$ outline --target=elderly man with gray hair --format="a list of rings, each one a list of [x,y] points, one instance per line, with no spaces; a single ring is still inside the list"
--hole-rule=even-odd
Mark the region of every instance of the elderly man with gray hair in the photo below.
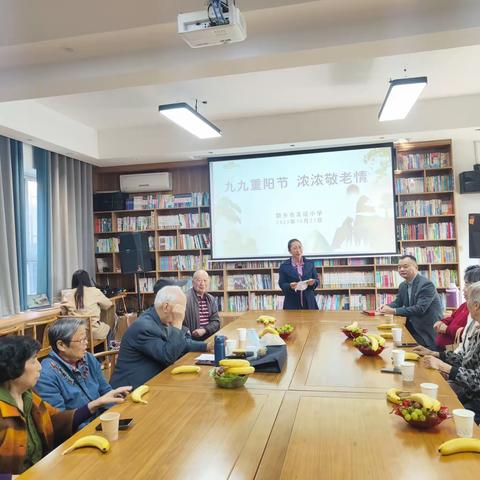
[[[108,407],[112,404],[121,402],[132,388],[121,386],[115,390],[106,382],[98,361],[91,353],[87,352],[88,341],[86,327],[82,319],[72,317],[57,320],[49,328],[49,342],[52,350],[46,358],[41,363],[42,368],[40,377],[35,387],[36,392],[41,396],[43,400],[62,411],[83,408],[90,413],[90,418],[79,427],[82,427],[102,412],[102,407]]]
[[[197,340],[205,340],[220,329],[220,321],[217,304],[214,297],[207,293],[209,285],[209,274],[204,270],[198,270],[193,274],[192,287],[187,293],[187,303],[184,324],[190,331],[193,338]]]
[[[182,326],[185,314],[186,302],[186,296],[178,286],[165,286],[159,290],[156,296],[154,305],[141,314],[139,318],[128,328],[122,339],[116,367],[111,379],[111,385],[115,387],[127,383],[135,388],[144,383],[173,363],[185,353],[189,351],[207,351],[207,343],[192,340],[187,329]]]
[[[424,347],[416,347],[414,351],[425,356],[423,362],[429,368],[437,370],[448,376],[449,381],[452,388],[456,393],[461,403],[467,408],[475,412],[475,420],[478,425],[480,422],[480,328],[478,328],[480,323],[480,282],[476,282],[469,287],[467,299],[467,307],[474,323],[474,328],[471,329],[468,344],[465,348],[457,353],[447,351],[445,352],[434,352]]]

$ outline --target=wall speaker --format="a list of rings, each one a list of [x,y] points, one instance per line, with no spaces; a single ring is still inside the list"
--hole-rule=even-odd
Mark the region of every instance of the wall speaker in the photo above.
[[[155,270],[155,263],[154,254],[149,251],[148,238],[148,234],[139,232],[119,233],[120,242],[119,245],[119,254],[122,273],[128,273],[143,272]]]
[[[480,258],[480,214],[469,214],[469,258]]]

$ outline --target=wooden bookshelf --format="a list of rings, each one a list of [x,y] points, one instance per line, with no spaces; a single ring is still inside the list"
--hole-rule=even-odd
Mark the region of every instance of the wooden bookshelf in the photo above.
[[[443,296],[450,280],[458,284],[460,279],[454,196],[454,182],[451,141],[405,143],[396,147],[397,163],[394,176],[396,182],[395,201],[399,252],[414,254],[418,259],[420,272],[436,282],[439,293]],[[112,231],[95,233],[95,240],[119,236],[118,221],[129,217],[144,217],[138,223],[143,228],[127,231],[143,231],[153,238],[151,252],[155,259],[155,269],[144,275],[155,280],[159,278],[191,279],[195,269],[204,267],[214,278],[214,290],[209,291],[217,298],[222,311],[227,315],[233,315],[238,311],[280,308],[283,296],[278,286],[278,268],[281,261],[221,262],[210,262],[210,248],[180,248],[181,235],[211,235],[210,225],[172,226],[159,224],[159,217],[192,213],[200,215],[210,212],[208,204],[194,207],[157,208],[99,212],[94,212],[94,221],[104,218]],[[351,258],[316,260],[317,269],[321,282],[316,292],[317,300],[324,309],[333,310],[343,308],[356,309],[373,308],[395,297],[401,279],[396,273],[396,257],[369,257],[361,259]],[[174,188],[172,193],[185,193],[189,191],[208,192],[208,166],[195,163],[192,168],[172,167]],[[130,302],[135,300],[134,276],[121,274],[118,252],[96,253],[96,258],[107,258],[112,272],[97,272],[97,281],[104,285],[108,277],[109,286],[128,288]],[[94,185],[108,189],[118,189],[118,175],[124,171],[98,168],[94,175]],[[166,258],[187,255],[198,257],[197,268],[166,268]],[[159,248],[160,237],[171,237],[170,248]],[[153,304],[153,294],[145,293],[145,304]],[[401,186],[416,188],[423,191],[402,191]],[[408,238],[416,230],[423,238]],[[414,168],[418,163],[422,163],[421,168]],[[149,166],[142,166],[144,172]],[[435,190],[439,185],[445,188]],[[448,231],[447,239],[443,234]],[[124,220],[126,226],[130,220]]]

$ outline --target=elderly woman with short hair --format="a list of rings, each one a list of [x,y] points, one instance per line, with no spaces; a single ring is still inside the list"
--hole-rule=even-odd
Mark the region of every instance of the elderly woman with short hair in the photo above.
[[[127,389],[112,390],[102,397],[91,402],[87,402],[79,408],[62,411],[50,405],[32,390],[39,377],[41,366],[36,357],[41,345],[33,338],[22,336],[6,336],[0,338],[0,477],[4,478],[21,473],[37,462],[45,455],[75,432],[79,426],[95,412],[102,405],[122,402]]]
[[[50,326],[49,333],[49,342],[53,350],[42,362],[42,371],[35,389],[43,399],[58,409],[62,410],[78,408],[90,402],[100,400],[113,389],[106,381],[99,363],[95,357],[87,351],[88,341],[86,327],[81,319],[72,317],[59,319]],[[98,411],[85,421],[82,426],[90,421],[100,414],[102,410]],[[119,393],[126,392],[132,387],[121,387],[115,391]]]
[[[467,306],[471,316],[475,324],[470,334],[468,346],[463,350],[458,353],[450,352],[434,352],[424,347],[416,347],[414,351],[424,356],[424,364],[429,368],[437,370],[448,376],[452,388],[456,393],[460,401],[466,408],[474,411],[476,424],[480,424],[480,328],[478,328],[480,323],[480,281],[471,285],[468,290],[467,299]]]

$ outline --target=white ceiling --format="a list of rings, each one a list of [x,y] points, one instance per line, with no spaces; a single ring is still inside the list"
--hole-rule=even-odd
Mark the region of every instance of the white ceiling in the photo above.
[[[0,26],[0,103],[0,132],[24,140],[101,165],[188,159],[212,150],[217,153],[273,148],[286,143],[337,142],[343,138],[374,136],[437,129],[479,127],[480,117],[466,111],[464,105],[480,106],[480,3],[476,0],[323,0],[304,3],[292,0],[236,0],[248,24],[248,40],[239,44],[191,50],[176,34],[176,13],[203,9],[203,0],[163,1],[91,0],[75,3],[62,0],[2,0]],[[375,115],[386,91],[389,78],[403,77],[405,67],[409,76],[428,75],[429,83],[416,110],[404,121],[378,125]],[[207,105],[199,104],[199,110],[221,127],[225,135],[218,141],[199,142],[158,116],[157,105],[182,101],[193,104],[196,98],[209,101]],[[438,116],[439,108],[448,105],[449,114]],[[318,122],[318,129],[311,129],[311,121]]]

